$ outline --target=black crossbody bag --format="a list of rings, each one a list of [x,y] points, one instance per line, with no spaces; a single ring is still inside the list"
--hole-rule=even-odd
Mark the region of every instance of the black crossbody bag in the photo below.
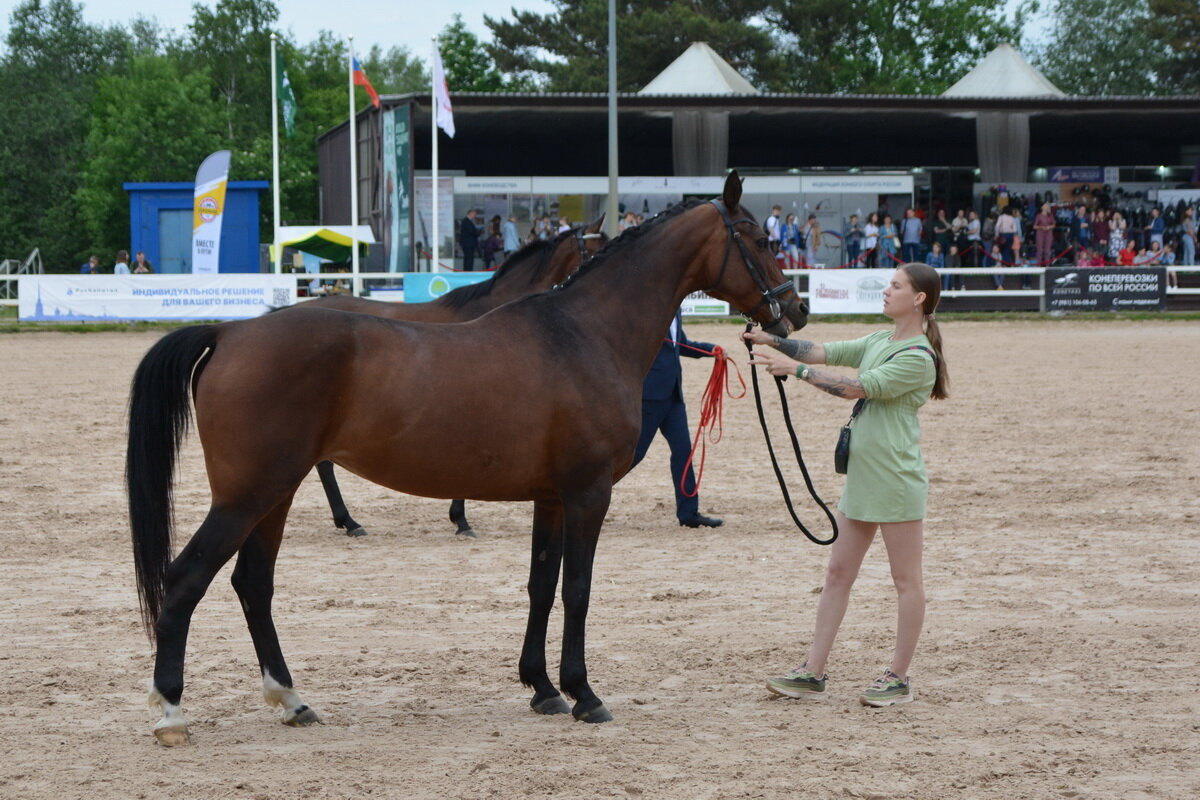
[[[839,474],[847,474],[850,451],[851,433],[852,424],[867,402],[867,398],[862,398],[857,401],[847,422],[840,430],[834,454],[835,471]],[[886,363],[899,354],[911,350],[921,350],[926,352],[934,359],[936,369],[937,356],[930,348],[919,345],[914,345],[895,352],[881,363]]]

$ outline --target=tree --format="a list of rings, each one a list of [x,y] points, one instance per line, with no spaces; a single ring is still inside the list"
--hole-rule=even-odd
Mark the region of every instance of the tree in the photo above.
[[[1150,19],[1148,23],[1148,31],[1162,47],[1164,57],[1158,67],[1159,87],[1162,94],[1200,94],[1200,5],[1194,0],[1149,0]]]
[[[225,101],[228,142],[246,147],[250,139],[261,134],[264,124],[269,132],[270,82],[270,59],[266,56],[270,51],[270,33],[279,16],[277,6],[268,0],[220,0],[212,10],[197,2],[193,7],[193,20],[190,24],[192,53],[198,66],[205,68],[211,76],[216,94]]]
[[[775,50],[771,32],[755,21],[769,5],[765,0],[626,0],[618,5],[618,90],[638,91],[682,53],[694,41],[705,41],[746,78],[760,87],[773,88],[783,84],[782,62]],[[550,0],[557,10],[547,14],[513,10],[513,20],[484,18],[495,42],[486,47],[500,70],[530,79],[552,91],[605,91],[607,87],[607,2],[603,0]]]
[[[1058,87],[1069,94],[1086,95],[1149,95],[1162,93],[1163,89],[1158,76],[1165,66],[1164,45],[1155,39],[1150,26],[1150,10],[1147,0],[1056,0],[1051,10],[1053,36],[1036,56],[1034,63]]]
[[[769,6],[764,15],[781,34],[781,51],[786,64],[786,87],[789,91],[827,93],[940,94],[1000,43],[1018,41],[1029,7],[1019,7],[1013,23],[1004,21],[1005,0],[789,0]]]
[[[223,107],[211,98],[211,78],[202,70],[183,75],[176,61],[163,55],[142,55],[134,57],[127,74],[102,77],[97,85],[87,143],[87,159],[83,166],[83,184],[75,194],[94,246],[109,252],[128,247],[130,234],[129,200],[121,185],[127,181],[191,181],[200,162],[213,150],[213,143],[223,135]]]
[[[0,255],[22,257],[37,246],[51,271],[72,269],[91,247],[74,197],[80,185],[92,95],[96,80],[120,67],[126,61],[125,33],[118,28],[94,27],[83,22],[81,7],[67,0],[26,0],[12,11],[4,58],[0,59]]]
[[[446,26],[439,35],[438,42],[448,85],[452,91],[467,92],[486,92],[515,91],[533,88],[533,82],[520,76],[506,76],[498,69],[490,48],[486,48],[476,35],[467,28],[460,14],[454,14],[452,23]]]
[[[386,53],[376,43],[362,62],[375,88],[382,94],[398,94],[428,91],[430,84],[429,73],[421,59],[415,57],[408,48],[392,46]]]

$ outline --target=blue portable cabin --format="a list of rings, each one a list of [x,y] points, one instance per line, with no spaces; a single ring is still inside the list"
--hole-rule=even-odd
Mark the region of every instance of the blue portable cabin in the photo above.
[[[156,182],[152,183],[124,183],[123,188],[130,193],[131,256],[139,250],[144,252],[159,274],[187,274],[191,272],[191,245],[194,193],[194,182]],[[269,182],[261,181],[232,181],[227,184],[226,207],[222,224],[219,269],[220,273],[256,273],[262,270],[260,257],[259,192],[269,188]]]

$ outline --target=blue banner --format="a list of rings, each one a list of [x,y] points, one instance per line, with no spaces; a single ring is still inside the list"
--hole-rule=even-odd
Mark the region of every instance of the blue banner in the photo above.
[[[490,272],[460,272],[456,273],[404,273],[404,292],[405,302],[429,302],[457,288],[490,279],[494,273]]]
[[[1052,182],[1065,183],[1104,183],[1105,171],[1103,167],[1054,167],[1047,170],[1048,180]]]

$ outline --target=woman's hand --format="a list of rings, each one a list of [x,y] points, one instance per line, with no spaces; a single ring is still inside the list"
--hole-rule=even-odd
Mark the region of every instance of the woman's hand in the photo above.
[[[778,352],[771,350],[760,350],[753,353],[749,363],[753,366],[764,366],[768,373],[774,376],[785,376],[794,375],[797,368],[801,366],[800,362],[794,360]],[[751,334],[745,334],[748,338]]]
[[[743,338],[752,343],[758,345],[763,345],[774,346],[775,338],[773,335],[759,329],[754,329],[743,334]]]

